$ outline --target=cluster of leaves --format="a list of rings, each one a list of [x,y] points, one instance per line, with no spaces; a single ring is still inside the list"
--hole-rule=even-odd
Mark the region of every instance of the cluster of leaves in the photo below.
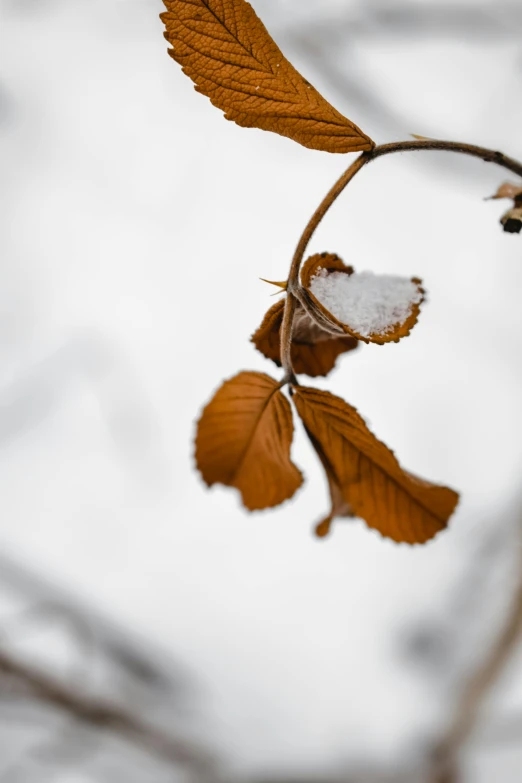
[[[350,276],[355,272],[337,256],[325,253],[308,258],[297,281],[290,275],[286,301],[280,300],[270,308],[252,339],[257,349],[278,366],[285,365],[285,378],[280,382],[260,372],[242,372],[224,383],[204,409],[197,428],[196,462],[207,485],[219,483],[238,489],[246,508],[252,511],[276,506],[291,498],[304,481],[301,473],[289,457],[293,436],[292,407],[281,389],[289,383],[290,397],[324,469],[330,491],[331,509],[315,530],[319,536],[327,535],[333,518],[358,516],[390,539],[411,543],[424,543],[446,526],[459,498],[453,490],[421,480],[402,469],[393,453],[371,433],[355,409],[331,393],[298,384],[296,374],[327,376],[340,356],[356,349],[361,341],[382,344],[407,337],[417,320],[424,293],[419,279],[406,281],[415,293],[408,311],[385,322],[384,327],[363,333],[356,321],[343,323],[314,295],[311,284],[316,274]],[[246,0],[163,0],[167,10],[162,14],[171,55],[193,81],[196,89],[240,126],[271,131],[287,137],[309,148],[335,153],[360,152],[372,154],[374,142],[333,107],[288,62]],[[504,185],[494,197],[511,196],[516,205],[503,220],[505,230],[515,232],[522,227],[522,189]],[[289,356],[284,363],[280,346],[290,343]],[[369,292],[368,306],[376,301],[376,291]]]
[[[372,434],[355,408],[329,392],[290,383],[290,395],[311,443],[324,469],[330,492],[330,512],[316,527],[317,536],[326,536],[334,518],[358,516],[390,539],[411,543],[423,543],[444,528],[458,501],[458,495],[452,490],[422,481],[403,470],[392,452]],[[199,421],[196,440],[196,462],[208,486],[219,483],[239,489],[245,508],[251,511],[276,506],[291,498],[303,482],[302,474],[289,458],[294,429],[291,406],[281,390],[283,385],[264,373],[242,372],[223,384],[205,408]],[[294,322],[295,328],[291,349],[295,371],[312,376],[327,375],[340,355],[358,348],[359,340],[343,333],[333,334],[320,323],[299,302]],[[280,300],[268,312],[252,340],[261,352],[280,366],[280,334],[285,302]],[[302,270],[300,292],[301,298],[311,293],[305,285],[311,270],[328,269],[351,271],[337,256],[325,253],[308,258]],[[386,339],[395,341],[409,332],[417,316],[417,312],[403,323],[395,324]],[[382,342],[382,335],[377,335],[368,342]]]
[[[333,394],[310,387],[291,385],[292,398],[310,440],[325,470],[330,491],[331,505],[329,513],[316,527],[317,536],[326,536],[334,518],[358,516],[382,534],[396,541],[422,544],[444,528],[458,501],[458,495],[452,490],[425,482],[403,470],[392,452],[373,435],[355,409]],[[255,372],[242,372],[223,384],[204,410],[198,425],[196,444],[197,464],[207,484],[221,483],[239,489],[246,508],[252,511],[275,506],[292,497],[303,482],[302,474],[289,458],[294,426],[290,404],[281,391],[281,384],[266,374]]]
[[[292,365],[297,374],[306,374],[312,377],[325,376],[332,370],[338,357],[343,353],[352,351],[359,346],[359,338],[353,334],[345,334],[343,324],[341,334],[335,333],[321,326],[316,316],[318,311],[328,317],[327,312],[309,289],[311,278],[321,267],[330,271],[342,269],[347,273],[353,272],[353,267],[346,267],[337,255],[324,253],[310,257],[305,264],[301,273],[303,295],[316,307],[311,315],[299,301],[294,317],[291,352]],[[281,333],[285,304],[284,300],[279,300],[267,312],[262,323],[251,339],[258,350],[281,367],[280,353]],[[286,283],[279,283],[279,287],[286,288]]]

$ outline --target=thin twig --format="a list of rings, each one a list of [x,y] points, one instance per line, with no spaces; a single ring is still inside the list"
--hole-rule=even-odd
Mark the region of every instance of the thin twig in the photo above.
[[[291,383],[297,382],[292,367],[291,352],[293,323],[297,302],[295,296],[288,290],[286,298],[282,325],[281,330],[281,362],[285,371],[285,375],[281,384]]]
[[[299,271],[307,246],[319,225],[333,204],[358,172],[369,162],[393,153],[427,151],[446,151],[469,156],[493,163],[517,175],[522,177],[522,163],[497,151],[474,145],[456,142],[426,139],[390,143],[377,146],[371,151],[362,153],[341,176],[324,198],[310,219],[297,245],[291,264],[287,287],[287,305],[285,309],[285,317],[281,330],[281,356],[286,378],[295,377],[291,361],[290,349],[295,308],[288,305],[289,300],[299,288]]]

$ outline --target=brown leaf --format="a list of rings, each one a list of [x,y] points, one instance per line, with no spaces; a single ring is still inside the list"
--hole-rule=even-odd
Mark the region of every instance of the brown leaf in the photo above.
[[[336,254],[322,253],[310,257],[305,263],[301,272],[301,287],[297,292],[300,302],[308,313],[321,328],[333,334],[348,334],[364,342],[382,344],[396,342],[408,335],[417,321],[425,292],[421,285],[422,281],[418,278],[406,279],[384,275],[356,274],[352,266],[347,266]],[[326,279],[332,274],[336,274],[335,285],[343,282],[341,276],[353,277],[358,292],[354,299],[354,314],[347,315],[343,322],[332,313],[311,289],[314,277],[319,276]],[[418,301],[412,301],[406,309],[400,298],[399,316],[389,304],[394,302],[394,287],[402,288],[406,284],[414,283],[413,293]],[[371,327],[365,331],[360,324],[362,308],[365,308],[365,320]],[[372,317],[368,320],[368,313],[372,313]]]
[[[505,231],[509,233],[520,233],[522,230],[522,185],[508,182],[501,185],[497,191],[490,199],[498,199],[507,198],[513,200],[514,206],[501,217],[500,221]]]
[[[256,372],[242,372],[224,383],[204,409],[198,424],[196,440],[196,462],[204,480],[209,486],[218,483],[237,488],[247,509],[256,510],[275,506],[290,498],[301,485],[303,480],[300,472],[290,460],[290,449],[293,436],[292,412],[288,401],[279,389],[279,384],[267,375]]]
[[[195,82],[196,90],[207,96],[215,106],[225,112],[225,117],[244,127],[253,127],[278,133],[312,149],[341,153],[371,150],[375,144],[361,130],[338,112],[301,76],[285,58],[248,2],[244,0],[164,0],[167,11],[160,15],[166,27],[165,37],[174,47],[168,52],[182,67],[184,72]]]
[[[495,194],[488,198],[493,199],[501,199],[506,198],[514,200],[515,204],[519,203],[522,207],[522,185],[505,181],[498,189]]]
[[[358,341],[350,336],[335,336],[321,329],[298,302],[294,319],[293,338],[291,353],[291,357],[294,370],[297,374],[306,374],[312,377],[325,376],[332,370],[339,355],[352,350],[358,347]],[[285,304],[284,300],[280,300],[271,307],[266,314],[260,326],[251,338],[256,348],[265,356],[275,362],[277,366],[281,366],[280,351],[280,334],[283,318]]]
[[[323,270],[329,273],[337,271],[350,275],[354,274],[354,267],[346,265],[338,255],[333,253],[322,252],[311,256],[304,262],[300,274],[300,280],[303,287],[309,288],[313,277]]]
[[[341,399],[327,392],[295,385],[293,389],[293,400],[307,430],[318,443],[332,474],[344,500],[355,513],[383,535],[399,542],[424,543],[445,527],[458,501],[458,495],[453,490],[426,482],[403,470],[392,452],[372,434],[356,410]]]

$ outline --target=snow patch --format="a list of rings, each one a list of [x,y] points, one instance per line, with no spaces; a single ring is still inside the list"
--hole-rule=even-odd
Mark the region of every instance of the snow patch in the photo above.
[[[336,271],[330,272],[322,268],[311,280],[310,289],[319,302],[336,318],[362,337],[369,337],[373,335],[385,335],[393,331],[396,326],[405,322],[412,313],[414,305],[421,302],[423,296],[417,285],[409,279],[397,276],[377,275],[371,272],[355,273],[351,275]]]

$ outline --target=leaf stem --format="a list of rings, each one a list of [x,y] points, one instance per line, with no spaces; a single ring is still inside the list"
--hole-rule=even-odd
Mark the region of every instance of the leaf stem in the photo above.
[[[287,289],[283,319],[281,330],[281,362],[285,371],[285,375],[282,382],[282,386],[287,383],[294,384],[297,382],[292,365],[291,354],[292,334],[295,311],[297,304],[297,300],[291,291]]]
[[[361,154],[340,177],[324,198],[310,219],[299,240],[292,260],[289,273],[284,317],[281,332],[281,359],[285,374],[285,382],[295,378],[291,360],[291,346],[293,322],[296,308],[295,292],[299,287],[299,272],[303,258],[309,243],[318,226],[333,204],[358,172],[368,163],[376,159],[393,153],[417,151],[443,151],[466,155],[480,159],[486,162],[493,163],[517,175],[522,177],[522,163],[497,151],[474,145],[457,142],[424,139],[390,143],[377,146],[372,150]]]

